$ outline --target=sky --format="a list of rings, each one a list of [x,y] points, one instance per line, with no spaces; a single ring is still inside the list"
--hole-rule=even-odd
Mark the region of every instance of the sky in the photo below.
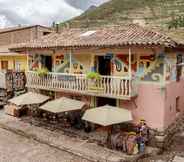
[[[25,25],[31,25],[36,24],[47,25],[51,25],[53,21],[58,22],[66,21],[67,20],[71,18],[79,15],[92,5],[99,5],[109,0],[0,0],[0,28],[11,26],[20,25],[18,24]]]

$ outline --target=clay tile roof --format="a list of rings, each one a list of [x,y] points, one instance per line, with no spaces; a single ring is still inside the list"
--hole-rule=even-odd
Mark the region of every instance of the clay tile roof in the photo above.
[[[14,45],[11,49],[28,48],[44,48],[59,47],[63,48],[68,47],[105,47],[116,46],[137,45],[160,45],[168,47],[172,47],[176,46],[177,43],[169,37],[160,33],[151,31],[137,25],[133,24],[130,25],[117,27],[111,27],[92,29],[67,29],[63,30],[60,34],[58,33],[54,33],[47,36],[45,36],[38,40],[35,40],[31,42],[27,43],[23,43]]]
[[[9,47],[11,46],[0,46],[0,56],[24,56],[26,55],[21,53],[15,52],[13,52],[9,50]]]

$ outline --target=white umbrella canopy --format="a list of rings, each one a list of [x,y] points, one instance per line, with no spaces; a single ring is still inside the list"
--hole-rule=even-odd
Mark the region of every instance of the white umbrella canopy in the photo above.
[[[58,113],[67,112],[71,111],[78,110],[82,109],[85,105],[85,102],[82,102],[77,100],[71,99],[64,97],[48,102],[40,107],[40,109],[54,113]]]
[[[26,93],[17,97],[15,97],[9,100],[9,102],[14,104],[18,106],[28,105],[35,104],[40,104],[50,99],[48,98],[50,97],[40,94],[31,92],[27,92],[29,93]]]
[[[132,115],[130,111],[125,109],[111,106],[107,105],[104,106],[95,108],[87,110],[82,118],[82,119],[87,121],[90,122],[100,125],[104,126],[108,126],[125,122],[131,121],[132,119]]]

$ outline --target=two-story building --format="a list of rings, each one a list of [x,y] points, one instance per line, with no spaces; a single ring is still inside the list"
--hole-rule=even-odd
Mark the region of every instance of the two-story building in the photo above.
[[[126,108],[132,111],[134,121],[138,121],[140,118],[144,118],[150,127],[161,130],[166,129],[170,124],[174,122],[178,114],[184,112],[184,75],[182,66],[183,54],[182,44],[180,44],[168,37],[157,32],[151,31],[136,25],[129,25],[122,27],[112,27],[92,29],[66,29],[58,33],[54,33],[28,43],[23,43],[10,48],[14,51],[22,51],[26,52],[28,59],[29,70],[27,74],[27,87],[33,89],[50,91],[54,92],[56,98],[63,96],[75,98],[87,102],[91,107],[100,106],[107,104]],[[94,71],[100,73],[100,78],[95,81],[95,86],[91,87],[91,79],[87,76],[90,71]],[[39,76],[35,69],[45,67],[50,71],[44,76]]]
[[[22,43],[34,40],[34,39],[38,39],[45,35],[49,34],[52,32],[51,28],[46,27],[38,25],[33,25],[35,26],[19,26],[7,28],[0,29],[0,69],[1,71],[12,70],[19,71],[23,71],[27,70],[27,57],[24,53],[12,52],[8,49],[12,44],[21,43]]]

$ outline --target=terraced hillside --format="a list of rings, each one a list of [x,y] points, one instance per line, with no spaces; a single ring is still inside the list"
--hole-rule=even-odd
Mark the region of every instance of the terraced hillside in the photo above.
[[[69,24],[71,28],[72,27],[88,27],[97,26],[108,25],[117,24],[115,25],[134,22],[138,22],[149,26],[168,27],[174,20],[184,16],[184,0],[112,0],[91,11],[88,11],[84,13],[80,16],[61,24],[64,25]]]

